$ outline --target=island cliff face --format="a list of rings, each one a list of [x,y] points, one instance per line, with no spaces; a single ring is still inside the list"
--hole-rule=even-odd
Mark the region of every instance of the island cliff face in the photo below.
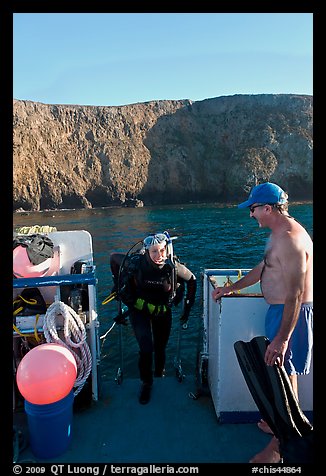
[[[252,186],[263,181],[275,182],[288,192],[291,200],[312,200],[313,158],[313,97],[300,95],[265,95],[225,96],[193,102],[189,100],[155,101],[116,107],[102,106],[52,105],[14,99],[13,170],[13,210],[37,211],[47,209],[85,208],[113,206],[128,206],[198,202],[231,202],[244,200]]]

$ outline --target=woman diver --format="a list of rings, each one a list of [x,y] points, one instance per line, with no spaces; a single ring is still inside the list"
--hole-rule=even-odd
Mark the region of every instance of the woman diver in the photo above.
[[[116,291],[118,299],[128,306],[128,315],[139,346],[139,355],[138,366],[142,383],[139,396],[139,402],[146,405],[150,399],[153,380],[153,353],[154,355],[154,377],[163,377],[166,357],[166,348],[172,327],[172,306],[177,304],[183,299],[183,292],[186,283],[186,295],[184,299],[183,313],[180,319],[182,324],[187,323],[191,307],[194,303],[197,284],[195,275],[173,255],[172,242],[168,232],[149,235],[143,240],[140,252],[133,254],[111,253],[110,258],[110,264]]]

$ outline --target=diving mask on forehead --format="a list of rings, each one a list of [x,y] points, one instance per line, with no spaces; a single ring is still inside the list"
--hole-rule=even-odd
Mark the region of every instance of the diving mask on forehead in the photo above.
[[[165,241],[166,243],[167,241],[167,236],[163,233],[159,233],[155,234],[152,234],[146,237],[143,241],[143,245],[145,249],[149,249],[151,246],[159,244]]]

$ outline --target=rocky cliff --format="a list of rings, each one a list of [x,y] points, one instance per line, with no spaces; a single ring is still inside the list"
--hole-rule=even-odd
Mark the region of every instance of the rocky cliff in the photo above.
[[[13,209],[34,210],[95,207],[119,205],[184,203],[194,201],[230,202],[245,199],[250,188],[257,183],[269,180],[279,184],[290,194],[290,200],[312,199],[313,153],[313,96],[287,95],[234,95],[193,102],[189,100],[171,101],[154,101],[117,107],[65,105],[52,105],[18,100],[14,100],[13,168]]]

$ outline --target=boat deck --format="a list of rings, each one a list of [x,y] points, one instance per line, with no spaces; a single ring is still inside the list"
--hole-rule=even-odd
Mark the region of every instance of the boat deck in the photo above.
[[[84,409],[74,409],[71,443],[67,451],[59,456],[42,462],[79,463],[184,463],[247,463],[252,456],[263,448],[268,442],[270,437],[260,431],[255,423],[225,424],[218,421],[210,395],[203,395],[196,399],[190,398],[189,393],[196,391],[195,378],[188,376],[180,383],[175,377],[155,378],[150,402],[145,406],[138,403],[138,394],[140,383],[138,379],[126,379],[119,385],[114,382],[103,382],[100,399]],[[26,415],[23,408],[14,413],[14,424],[27,435]],[[40,462],[27,446],[19,455],[18,462]]]

